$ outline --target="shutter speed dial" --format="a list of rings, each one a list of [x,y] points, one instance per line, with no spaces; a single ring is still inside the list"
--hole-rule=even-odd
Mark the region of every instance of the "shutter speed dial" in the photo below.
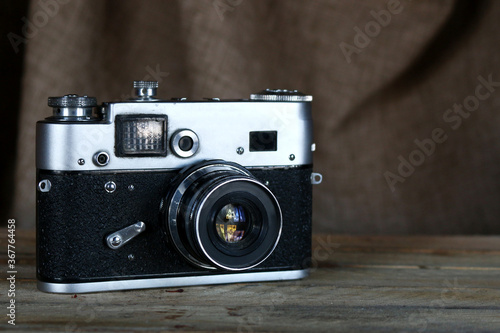
[[[296,90],[278,89],[266,89],[258,93],[250,95],[250,100],[259,101],[267,101],[288,102],[308,102],[312,101],[312,96],[304,94]]]

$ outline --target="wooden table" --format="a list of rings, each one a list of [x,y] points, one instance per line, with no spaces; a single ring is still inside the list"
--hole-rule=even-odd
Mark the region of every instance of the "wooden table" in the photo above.
[[[57,331],[73,331],[142,332],[176,330],[199,331],[354,331],[459,332],[482,331],[500,331],[500,237],[414,237],[380,236],[375,237],[320,235],[314,236],[313,253],[313,268],[310,277],[299,281],[221,285],[70,295],[50,294],[37,291],[35,277],[35,236],[33,231],[16,230],[16,327],[9,325],[6,316],[9,299],[7,292],[9,288],[7,269],[7,230],[0,229],[0,261],[2,265],[0,288],[1,308],[3,312],[0,330]]]

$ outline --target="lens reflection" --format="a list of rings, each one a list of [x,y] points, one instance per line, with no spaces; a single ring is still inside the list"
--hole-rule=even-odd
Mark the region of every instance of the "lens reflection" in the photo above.
[[[215,225],[217,232],[218,236],[224,241],[228,243],[237,243],[243,239],[250,223],[247,219],[246,213],[244,208],[240,205],[231,204],[227,204],[220,210],[216,217]]]

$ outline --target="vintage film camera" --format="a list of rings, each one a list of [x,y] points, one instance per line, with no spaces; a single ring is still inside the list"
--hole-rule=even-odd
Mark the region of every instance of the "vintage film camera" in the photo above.
[[[59,294],[131,289],[242,282],[298,279],[307,276],[311,253],[312,184],[321,182],[321,175],[312,172],[312,153],[314,146],[312,139],[311,97],[295,91],[267,90],[242,100],[221,100],[217,98],[194,101],[178,98],[163,100],[155,98],[158,82],[136,81],[134,85],[137,97],[126,101],[104,103],[99,107],[95,98],[75,95],[49,98],[48,103],[53,109],[53,115],[37,123],[37,267],[38,289]]]

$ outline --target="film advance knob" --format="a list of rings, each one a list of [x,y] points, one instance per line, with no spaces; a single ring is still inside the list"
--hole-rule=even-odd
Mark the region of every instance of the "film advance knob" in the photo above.
[[[75,107],[83,108],[90,107],[97,107],[97,102],[96,98],[92,97],[84,96],[79,96],[75,94],[70,94],[60,97],[48,97],[48,106],[53,107],[62,107],[60,108]]]
[[[60,97],[48,97],[48,106],[53,108],[53,116],[57,118],[69,118],[73,117],[84,118],[92,118],[92,109],[97,106],[97,101],[95,97],[81,96],[74,94],[70,94]]]

